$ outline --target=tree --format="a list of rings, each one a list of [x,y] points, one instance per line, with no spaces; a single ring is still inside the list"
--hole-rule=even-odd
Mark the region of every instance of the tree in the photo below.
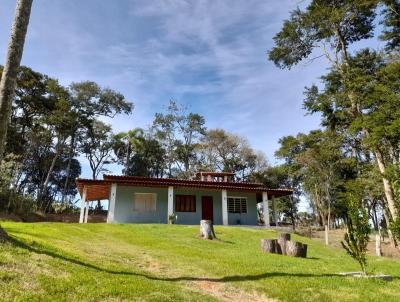
[[[296,137],[290,136],[280,139],[281,147],[276,153],[278,157],[285,160],[284,168],[291,179],[292,186],[295,190],[294,194],[298,198],[303,193],[308,196],[312,207],[316,213],[320,224],[325,227],[325,240],[328,245],[328,234],[332,217],[342,216],[343,209],[338,201],[338,195],[343,189],[344,182],[355,177],[353,159],[345,157],[345,148],[341,137],[329,130],[321,131],[321,130],[312,131],[308,134],[299,133]]]
[[[69,174],[72,160],[82,139],[82,135],[88,131],[96,119],[102,117],[107,117],[112,118],[119,114],[130,114],[133,109],[133,104],[127,101],[124,96],[120,93],[108,88],[102,88],[94,82],[90,81],[85,81],[77,83],[72,83],[68,88],[70,107],[69,113],[74,121],[70,128],[68,155],[68,162],[66,170],[67,177],[65,179],[62,201],[65,199],[65,192],[67,191],[70,184],[70,179]]]
[[[294,171],[290,171],[294,168],[289,164],[285,163],[280,165],[272,167],[268,167],[257,171],[252,173],[250,180],[253,182],[258,182],[262,183],[267,187],[272,189],[285,188],[289,188],[294,189],[293,196],[287,196],[279,198],[275,198],[274,201],[278,203],[278,210],[284,214],[284,218],[290,219],[294,231],[296,228],[296,217],[298,212],[298,208],[299,198],[301,194],[300,182],[299,175]]]
[[[142,138],[140,145],[137,148],[135,153],[129,160],[130,164],[127,171],[126,175],[133,176],[158,177],[163,177],[166,165],[165,160],[166,151],[159,142],[155,139],[148,135]]]
[[[396,107],[399,101],[398,82],[391,73],[398,73],[398,59],[394,53],[397,48],[398,14],[398,1],[336,1],[314,0],[303,10],[298,9],[292,12],[290,19],[284,22],[282,29],[275,37],[275,46],[269,53],[269,57],[279,68],[290,68],[308,58],[311,62],[318,57],[325,57],[331,65],[330,72],[321,79],[324,86],[322,91],[315,85],[305,91],[306,98],[305,107],[310,113],[317,112],[323,115],[323,124],[342,136],[350,147],[352,156],[357,162],[357,167],[366,157],[373,158],[381,174],[386,204],[392,220],[397,221],[398,211],[391,181],[388,175],[398,150],[394,139],[397,135],[399,127],[396,121],[397,111]],[[383,55],[369,50],[351,52],[349,47],[356,42],[372,38],[378,3],[384,3],[383,17],[384,31],[381,37],[388,41],[387,53]],[[390,117],[386,120],[385,111]]]
[[[15,90],[17,75],[18,70],[22,56],[25,39],[29,22],[32,3],[32,0],[19,0],[17,3],[16,12],[8,47],[6,61],[0,83],[0,161],[3,159],[7,134],[7,129],[9,121],[13,97]]]
[[[177,103],[176,101],[170,100],[166,113],[156,113],[152,128],[155,137],[163,144],[163,148],[166,150],[168,177],[172,177],[175,169],[177,175],[183,178],[190,178],[194,173],[194,168],[197,162],[196,153],[195,151],[198,145],[200,139],[205,133],[205,121],[203,116],[194,113],[188,112],[186,107]]]
[[[245,138],[229,133],[222,129],[210,129],[205,134],[201,141],[199,148],[200,158],[199,169],[204,170],[227,172],[235,173],[237,178],[243,181],[249,180],[254,172],[261,171],[268,166],[264,153],[257,152],[251,148],[248,142]]]
[[[396,50],[400,50],[400,2],[397,0],[384,0],[385,7],[383,11],[384,18],[382,22],[385,27],[380,37],[382,40],[387,41],[386,49],[389,51]]]
[[[113,162],[111,154],[113,150],[114,141],[113,136],[111,132],[111,126],[107,125],[100,121],[94,119],[92,126],[84,133],[81,145],[80,147],[82,152],[85,156],[89,162],[90,169],[92,170],[92,179],[97,179],[100,173],[107,171],[104,166]]]
[[[131,158],[134,152],[138,150],[143,141],[143,137],[144,133],[143,129],[139,128],[135,128],[127,132],[120,132],[114,136],[114,152],[119,160],[120,163],[124,165],[123,174],[128,175],[131,164]]]

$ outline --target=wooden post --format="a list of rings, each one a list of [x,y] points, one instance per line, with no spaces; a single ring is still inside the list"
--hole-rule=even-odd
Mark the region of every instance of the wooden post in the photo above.
[[[265,227],[270,227],[269,210],[268,196],[267,192],[262,192],[263,207],[264,223]]]
[[[81,196],[81,201],[80,214],[79,223],[83,223],[84,221],[84,217],[85,207],[87,195],[87,188],[85,185],[83,188],[82,198]]]
[[[109,201],[109,206],[107,218],[107,223],[113,223],[114,221],[115,204],[116,198],[116,194],[117,184],[115,183],[114,182],[111,186],[110,196]]]
[[[226,190],[222,190],[222,217],[223,225],[228,225],[228,214],[227,197],[227,192]]]
[[[170,222],[170,215],[172,215],[174,211],[173,208],[173,194],[174,196],[173,190],[173,186],[169,186],[168,189],[168,211],[167,220],[169,224]]]

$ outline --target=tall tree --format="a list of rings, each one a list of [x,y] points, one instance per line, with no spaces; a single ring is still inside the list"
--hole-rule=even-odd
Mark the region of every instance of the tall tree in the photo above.
[[[107,125],[100,121],[94,120],[92,125],[85,133],[80,147],[82,152],[85,156],[89,162],[90,169],[92,170],[92,179],[97,179],[100,173],[107,171],[104,166],[113,162],[112,155],[114,141],[113,136],[111,132],[111,126]]]
[[[32,3],[32,0],[18,0],[16,10],[15,17],[8,46],[6,60],[0,83],[0,162],[4,155],[5,146],[7,134],[7,129],[9,121],[13,97],[14,95],[18,69],[22,56],[25,39],[29,22]]]
[[[377,74],[380,65],[379,60],[371,60],[372,55],[365,53],[351,54],[350,47],[353,43],[373,37],[374,22],[378,3],[382,2],[386,4],[384,12],[386,31],[383,37],[389,41],[389,46],[396,43],[395,33],[398,28],[397,1],[348,1],[344,0],[339,1],[314,0],[303,10],[298,9],[293,12],[289,20],[285,21],[281,31],[275,37],[275,46],[269,53],[269,57],[278,66],[282,68],[289,68],[308,58],[312,61],[318,57],[324,56],[331,65],[331,72],[322,79],[325,83],[325,92],[319,93],[316,85],[306,91],[307,100],[305,104],[308,109],[315,112],[323,112],[331,127],[342,133],[348,140],[351,146],[353,157],[359,160],[366,154],[372,153],[380,170],[385,194],[385,198],[393,220],[397,219],[398,213],[392,185],[387,176],[387,159],[391,157],[388,152],[387,144],[378,144],[365,150],[366,143],[374,136],[366,126],[355,133],[352,128],[359,128],[354,124],[359,124],[372,109],[381,108],[375,106],[371,107],[367,105],[369,97],[367,90],[371,88],[371,84],[378,83]],[[399,100],[396,87],[391,95],[392,100],[390,104],[394,105]],[[376,95],[375,100],[383,99]],[[362,56],[366,65],[362,65]],[[373,89],[378,89],[378,85]],[[364,146],[359,145],[364,142]]]
[[[172,178],[175,169],[180,177],[189,178],[194,175],[194,167],[197,161],[195,149],[198,146],[199,140],[205,133],[205,121],[203,116],[188,111],[186,107],[177,103],[176,101],[170,100],[166,113],[157,113],[154,120],[152,128],[155,136],[162,142],[163,146],[167,153],[167,162],[168,176]]]
[[[268,166],[267,162],[263,153],[257,152],[251,148],[248,142],[245,138],[239,136],[228,132],[222,129],[209,129],[202,139],[199,148],[201,160],[199,168],[202,169],[229,172],[235,173],[237,178],[243,181],[247,181],[255,171],[261,171]]]
[[[131,162],[132,155],[139,149],[144,139],[144,133],[143,129],[139,128],[135,128],[126,132],[120,132],[114,136],[114,151],[119,161],[124,167],[123,174],[128,175],[128,171],[130,170]]]

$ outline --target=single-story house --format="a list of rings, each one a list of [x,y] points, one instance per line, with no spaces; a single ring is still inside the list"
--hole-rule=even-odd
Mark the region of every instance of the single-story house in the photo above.
[[[197,172],[197,179],[191,180],[178,179],[104,175],[103,180],[77,179],[77,185],[81,198],[81,205],[80,222],[87,222],[89,202],[99,200],[109,200],[107,223],[167,223],[171,214],[177,217],[175,224],[199,224],[201,219],[213,220],[214,224],[221,225],[256,225],[258,220],[257,204],[262,203],[266,213],[265,225],[270,226],[269,201],[276,197],[291,195],[292,189],[270,189],[259,183],[233,182],[233,173]],[[277,222],[275,207],[274,205],[272,218],[275,223]]]

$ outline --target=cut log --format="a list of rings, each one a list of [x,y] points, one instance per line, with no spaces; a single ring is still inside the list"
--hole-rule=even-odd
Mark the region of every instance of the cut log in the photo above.
[[[216,236],[214,231],[213,224],[212,220],[201,220],[200,223],[200,237],[203,239],[210,239],[208,240],[216,239]]]
[[[287,241],[286,244],[286,255],[294,257],[301,257],[306,258],[307,254],[307,245],[299,242],[291,241]]]
[[[279,254],[286,255],[286,245],[289,240],[290,242],[291,236],[289,233],[281,233],[278,238],[277,241],[277,248],[276,252]]]
[[[261,248],[263,252],[268,253],[276,253],[277,249],[277,240],[275,239],[261,239]]]

